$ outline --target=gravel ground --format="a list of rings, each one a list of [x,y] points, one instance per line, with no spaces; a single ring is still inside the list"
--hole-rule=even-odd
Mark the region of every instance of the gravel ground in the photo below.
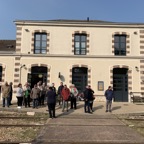
[[[41,113],[33,115],[35,116],[30,116],[25,113],[12,112],[6,111],[0,111],[0,117],[23,117],[21,118],[16,119],[14,118],[0,118],[0,143],[5,142],[29,142],[33,140],[38,134],[43,127],[47,120],[47,115]],[[2,126],[5,125],[42,125],[40,126],[20,126],[22,127],[16,126]],[[31,117],[33,118],[28,118]]]
[[[144,136],[144,113],[140,114],[142,113],[138,114],[128,114],[116,115],[121,121],[130,127],[134,129],[142,135]]]
[[[32,127],[1,127],[0,130],[0,142],[29,142],[33,140],[37,135],[40,129],[40,127],[34,127],[36,128]]]

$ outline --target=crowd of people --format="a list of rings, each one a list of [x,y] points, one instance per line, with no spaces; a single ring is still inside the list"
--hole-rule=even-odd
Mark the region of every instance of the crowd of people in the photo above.
[[[60,82],[60,85],[56,91],[55,85],[54,83],[47,85],[46,84],[39,81],[38,83],[34,85],[32,89],[31,88],[29,83],[25,83],[25,84],[23,87],[21,83],[18,84],[16,91],[17,104],[17,108],[22,108],[22,106],[26,108],[29,107],[35,108],[37,109],[40,107],[45,105],[45,103],[46,103],[48,107],[49,113],[50,118],[55,118],[55,112],[56,102],[61,108],[62,106],[62,112],[64,112],[66,108],[67,113],[69,109],[69,100],[70,102],[70,109],[77,109],[77,99],[79,95],[79,93],[77,89],[74,84],[71,84],[69,88],[68,88],[66,84],[63,84],[63,82]],[[85,89],[81,94],[83,96],[84,102],[84,112],[87,113],[93,113],[93,102],[95,98],[94,93],[90,85],[87,85]],[[1,89],[2,91],[2,95],[3,107],[12,105],[12,94],[13,92],[12,83],[11,81],[8,85],[8,82],[5,82]],[[111,107],[113,96],[113,92],[111,88],[111,86],[109,86],[108,90],[105,91],[106,101],[106,112],[111,112]]]

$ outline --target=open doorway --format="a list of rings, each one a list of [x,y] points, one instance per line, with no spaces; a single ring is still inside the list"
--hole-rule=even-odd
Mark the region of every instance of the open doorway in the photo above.
[[[31,83],[31,88],[33,88],[34,84],[37,84],[40,80],[43,84],[43,82],[47,84],[47,67],[39,66],[35,66],[31,68],[31,74],[28,74],[28,82]]]

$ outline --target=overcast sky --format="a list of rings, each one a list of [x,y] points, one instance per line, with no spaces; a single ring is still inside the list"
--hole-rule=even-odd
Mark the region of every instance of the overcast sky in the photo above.
[[[64,19],[69,19],[86,20],[88,16],[91,20],[100,20],[118,22],[127,22],[144,23],[144,0],[0,0],[0,38],[1,40],[6,39],[16,39],[16,29],[15,25],[13,21],[18,20],[43,20]]]

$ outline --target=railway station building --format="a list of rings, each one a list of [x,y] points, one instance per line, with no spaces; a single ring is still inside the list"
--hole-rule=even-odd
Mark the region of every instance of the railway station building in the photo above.
[[[13,82],[14,93],[13,94],[15,98],[16,88],[19,83],[23,85],[28,81],[32,86],[39,81],[45,82],[46,84],[55,83],[57,89],[61,81],[69,87],[71,84],[75,84],[80,93],[84,90],[86,85],[90,85],[95,92],[97,102],[98,101],[105,101],[104,92],[110,84],[112,86],[115,94],[115,102],[131,102],[130,92],[139,92],[143,97],[144,91],[144,23],[126,23],[92,20],[86,19],[88,20],[44,20],[46,21],[38,20],[15,20],[14,22],[16,26],[16,41],[6,41],[9,42],[2,49],[0,45],[0,78],[1,84],[6,81]],[[7,42],[3,40],[1,40],[1,44]]]

